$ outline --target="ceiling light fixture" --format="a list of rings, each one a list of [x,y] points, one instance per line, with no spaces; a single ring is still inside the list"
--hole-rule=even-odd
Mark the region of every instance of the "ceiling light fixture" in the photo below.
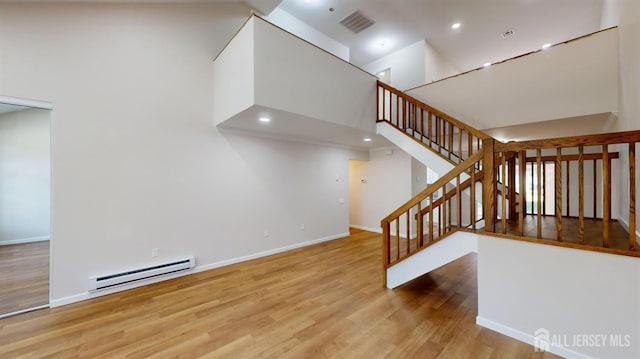
[[[260,122],[264,123],[268,123],[272,120],[270,118],[266,117],[260,117],[259,120]]]
[[[542,47],[542,49],[546,49],[552,46],[550,43],[546,43],[548,44],[544,44]]]
[[[367,45],[367,49],[370,55],[379,55],[388,53],[391,50],[393,50],[396,43],[396,39],[389,37],[379,37],[374,39]],[[385,71],[388,69],[384,69]]]
[[[385,72],[383,71],[378,74],[380,76],[384,76],[385,74]]]
[[[455,23],[451,25],[451,28],[454,29],[458,29],[462,26],[461,25],[460,23]]]
[[[484,64],[484,67],[488,67],[492,65],[490,62],[488,62]]]
[[[371,142],[372,140],[373,139],[366,137],[368,138],[364,138],[363,141],[366,142]]]

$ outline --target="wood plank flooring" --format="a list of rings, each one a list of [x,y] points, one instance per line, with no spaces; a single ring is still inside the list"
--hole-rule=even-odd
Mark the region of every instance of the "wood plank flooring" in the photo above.
[[[0,315],[49,304],[49,241],[38,242],[0,246]]]
[[[395,290],[387,290],[381,287],[381,235],[352,229],[352,236],[255,260],[191,275],[59,308],[46,309],[0,320],[0,357],[119,358],[194,358],[198,357],[219,358],[557,358],[552,354],[534,352],[533,347],[476,325],[477,301],[476,256],[469,255]]]
[[[602,220],[586,218],[584,221],[585,225],[585,244],[593,246],[602,247],[603,239],[603,224]],[[609,233],[610,247],[620,249],[629,250],[629,241],[628,232],[622,227],[618,221],[611,221],[609,224]],[[563,229],[563,241],[571,243],[578,243],[578,218],[570,217],[563,217],[562,223]],[[555,216],[542,216],[542,239],[556,240],[557,236],[557,220]],[[537,218],[533,215],[528,215],[524,217],[524,232],[526,237],[536,238],[537,234]],[[507,234],[518,235],[518,225],[517,221],[507,221]],[[502,233],[502,225],[501,221],[496,221],[496,233]]]

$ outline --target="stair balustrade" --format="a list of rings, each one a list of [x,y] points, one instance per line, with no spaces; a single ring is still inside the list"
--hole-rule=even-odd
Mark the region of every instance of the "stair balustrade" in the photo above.
[[[640,257],[636,235],[635,193],[636,183],[636,144],[640,142],[640,131],[632,131],[528,141],[503,143],[379,81],[377,122],[387,122],[429,150],[452,163],[454,168],[381,221],[383,237],[383,280],[386,286],[386,269],[406,259],[458,230],[482,232],[513,239]],[[612,218],[612,204],[614,197],[612,190],[612,160],[623,159],[627,175],[626,188],[617,188],[619,207],[629,209],[617,215],[628,233],[628,240],[621,241],[619,236],[610,236],[612,222],[619,226],[617,218]],[[594,221],[589,223],[589,234],[585,229],[585,220]],[[550,235],[548,222],[556,226]],[[588,184],[590,191],[584,194]]]
[[[447,160],[453,164],[459,164],[481,148],[483,139],[491,138],[487,134],[463,123],[444,113],[384,83],[378,81],[378,88],[377,93],[378,99],[377,122],[387,122],[397,129]]]

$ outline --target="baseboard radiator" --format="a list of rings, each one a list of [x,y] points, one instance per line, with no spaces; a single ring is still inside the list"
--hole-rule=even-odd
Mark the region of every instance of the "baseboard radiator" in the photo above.
[[[120,285],[165,275],[172,273],[189,270],[195,267],[195,257],[191,257],[185,259],[138,269],[118,273],[95,277],[90,277],[88,280],[89,291],[96,291],[109,288]]]

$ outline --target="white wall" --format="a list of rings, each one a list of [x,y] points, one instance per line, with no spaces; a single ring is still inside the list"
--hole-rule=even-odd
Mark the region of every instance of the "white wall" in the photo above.
[[[255,65],[255,104],[332,123],[343,125],[372,133],[375,129],[376,103],[376,78],[354,66],[302,41],[261,19],[254,20]]]
[[[428,183],[428,175],[427,174],[428,170],[426,166],[422,163],[416,159],[412,157],[411,160],[411,192],[412,196],[416,195],[426,188]]]
[[[424,42],[425,48],[425,83],[436,81],[462,72],[457,68],[438,51],[427,41]]]
[[[269,15],[265,17],[266,20],[317,46],[325,50],[346,61],[349,61],[350,51],[348,47],[322,33],[303,22],[286,11],[276,7]]]
[[[373,74],[376,74],[391,67],[391,78],[390,85],[401,90],[404,90],[421,85],[425,83],[425,41],[419,41],[362,67],[365,70]]]
[[[243,2],[250,6],[257,11],[262,14],[268,14],[272,12],[283,0],[244,0]]]
[[[619,85],[618,90],[619,94],[618,101],[619,113],[618,130],[635,130],[640,129],[640,103],[638,99],[640,95],[640,55],[640,2],[633,0],[604,0],[602,19],[602,27],[619,26],[618,33]],[[628,225],[629,218],[628,213],[629,209],[628,192],[629,184],[628,175],[621,176],[620,187],[627,190],[620,192],[620,203],[621,223]],[[621,151],[621,168],[628,168],[628,155],[626,148]],[[636,179],[640,178],[640,166],[636,165]],[[640,216],[636,217],[636,228],[640,228]],[[640,183],[636,183],[636,193],[640,193]],[[640,153],[640,146],[636,144],[636,153]],[[640,238],[640,232],[636,232],[637,238]]]
[[[540,328],[546,328],[551,335],[566,336],[566,347],[553,349],[561,355],[575,357],[582,355],[599,358],[636,358],[640,356],[640,310],[638,306],[640,299],[640,258],[629,257],[536,244],[478,235],[478,323],[534,345],[534,332]],[[606,345],[600,347],[580,345],[575,336],[594,334],[608,335]],[[610,335],[630,335],[630,347],[613,347],[609,345]]]
[[[216,125],[241,112],[252,106],[255,102],[254,69],[254,21],[248,21],[225,48],[222,52],[217,55],[213,69],[213,95],[211,99],[213,103],[213,118]]]
[[[470,125],[480,129],[491,128],[608,112],[615,112],[618,108],[618,77],[617,30],[613,29],[525,56],[494,65],[411,90],[408,94]]]
[[[86,278],[195,254],[198,267],[205,268],[317,240],[328,239],[348,233],[348,159],[367,155],[342,149],[241,136],[218,131],[213,124],[213,59],[246,19],[249,8],[235,4],[146,5],[124,4],[2,4],[0,10],[0,93],[20,97],[50,100],[54,105],[52,116],[52,303],[56,305],[87,297]],[[159,256],[151,259],[151,248],[159,249]]]
[[[390,85],[401,90],[405,90],[447,77],[460,72],[430,44],[426,40],[421,40],[362,67],[370,73],[376,74],[391,67],[391,74]]]
[[[395,147],[390,155],[390,149],[378,149],[369,151],[369,161],[351,161],[350,166],[350,194],[352,199],[350,210],[350,224],[355,227],[380,232],[380,221],[407,201],[413,196],[411,192],[412,186],[411,180],[412,160],[410,156]]]
[[[25,109],[18,111],[0,114],[0,184],[0,244],[18,243],[35,240],[49,239],[50,222],[50,111],[38,109]]]

